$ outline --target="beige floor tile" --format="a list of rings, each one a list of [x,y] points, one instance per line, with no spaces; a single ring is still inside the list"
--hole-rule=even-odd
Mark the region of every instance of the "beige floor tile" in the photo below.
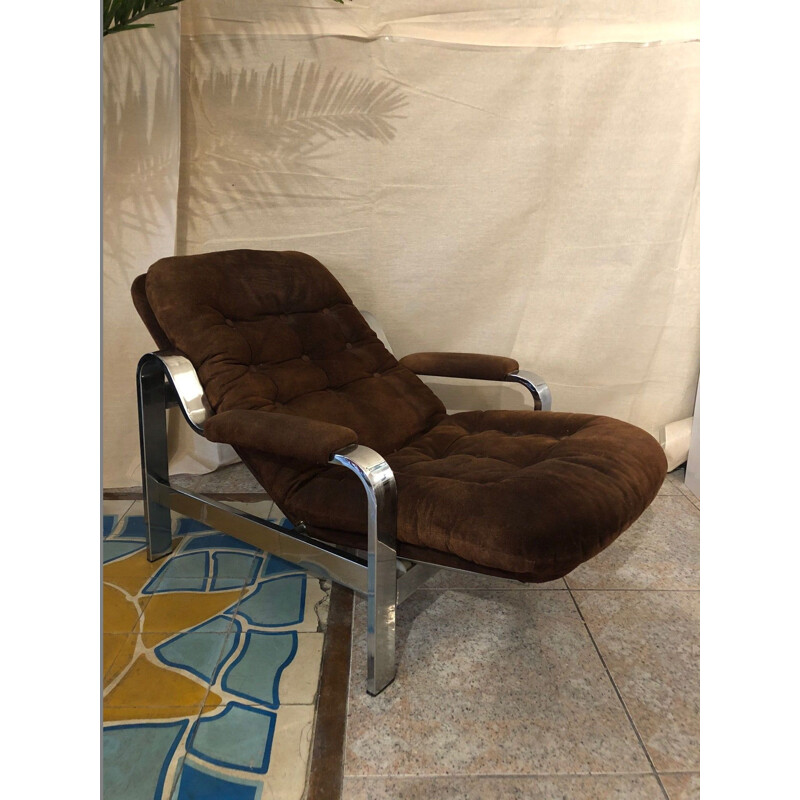
[[[398,608],[398,673],[395,682],[376,698],[366,694],[365,603],[359,600],[356,609],[345,768],[345,775],[407,775],[571,773],[609,772],[646,773],[650,766],[567,591],[419,591]]]
[[[261,797],[283,800],[299,800],[303,797],[312,737],[315,709],[313,705],[290,705],[281,707],[278,711],[269,770],[264,779],[264,786]]]
[[[684,484],[679,484],[678,488],[682,495],[686,497],[699,509],[700,503],[699,498]]]
[[[314,703],[319,681],[324,633],[298,633],[298,647],[296,655],[282,673],[280,681],[280,701],[282,706],[294,704],[306,705]]]
[[[679,484],[683,484],[685,480],[685,465],[681,465],[667,474],[665,481],[671,483],[678,485]]]
[[[672,496],[680,494],[679,484],[683,482],[684,471],[682,467],[668,474],[659,490],[658,495],[661,496]]]
[[[102,503],[102,512],[104,517],[108,515],[116,518],[110,522],[112,526],[110,531],[104,531],[104,536],[112,535],[119,526],[119,522],[128,512],[133,504],[132,500],[108,500],[104,499]]]
[[[590,776],[559,776],[509,777],[485,776],[437,778],[386,778],[380,777],[358,778],[345,778],[341,800],[567,800],[663,800],[663,795],[654,775],[630,775],[622,776],[594,775]]]
[[[562,579],[545,583],[527,583],[480,574],[443,569],[422,585],[421,589],[482,589],[505,590],[566,590],[566,585]]]
[[[699,510],[681,494],[675,496],[657,497],[639,519],[613,543],[596,557],[581,565],[566,576],[567,585],[574,589],[699,589]]]
[[[662,771],[691,771],[699,768],[699,592],[597,592],[575,592],[574,596],[657,770]]]
[[[670,800],[699,800],[700,796],[700,777],[699,773],[668,773],[659,775]]]
[[[144,516],[144,504],[142,500],[137,500],[132,503],[130,507],[126,513],[126,516]]]

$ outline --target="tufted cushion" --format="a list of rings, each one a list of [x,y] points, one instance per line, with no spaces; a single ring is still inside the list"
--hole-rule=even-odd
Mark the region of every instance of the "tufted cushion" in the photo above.
[[[159,325],[175,346],[191,359],[213,409],[218,412],[233,410],[262,410],[306,417],[347,427],[356,432],[360,443],[389,454],[429,428],[445,411],[439,399],[407,368],[400,366],[367,324],[337,280],[318,261],[302,253],[241,250],[162,259],[147,271],[146,296]]]
[[[238,453],[292,522],[304,521],[315,536],[350,545],[366,547],[366,499],[356,475],[340,468],[287,458],[257,449],[256,443],[282,437],[274,422],[281,413],[341,425],[384,456],[395,473],[398,490],[398,553],[536,582],[560,577],[607,546],[641,514],[655,495],[666,473],[666,459],[657,442],[647,433],[622,421],[591,415],[525,411],[486,411],[447,415],[440,401],[419,379],[388,352],[335,279],[318,261],[304,254],[241,250],[163,259],[147,271],[144,305],[138,282],[139,306],[151,306],[150,330],[158,329],[193,362],[213,409],[220,414],[219,435],[232,426]],[[242,445],[249,418],[271,423],[250,447]],[[308,442],[307,450],[318,460],[321,443]],[[318,430],[339,435],[342,430],[321,426]],[[237,412],[271,412],[260,417]]]
[[[664,479],[666,464],[663,452],[654,438],[637,427],[608,417],[554,412],[502,411],[477,411],[451,415],[387,459],[398,485],[398,539],[408,545],[449,554],[465,561],[513,575],[522,580],[545,581],[561,577],[605,548],[640,515],[653,499]],[[280,505],[286,512],[324,530],[365,532],[366,507],[360,484],[341,471],[329,470],[296,487]]]

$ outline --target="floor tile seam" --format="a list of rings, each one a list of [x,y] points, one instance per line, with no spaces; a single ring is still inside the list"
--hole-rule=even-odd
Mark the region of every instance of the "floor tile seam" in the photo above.
[[[560,588],[537,589],[525,587],[474,587],[452,586],[444,587],[422,586],[414,590],[414,594],[425,591],[431,592],[436,591],[442,592],[447,591],[480,591],[484,592],[489,591],[512,592],[535,592],[558,591],[566,591],[566,587]]]
[[[109,709],[136,709],[151,710],[184,709],[182,710],[191,709],[195,714],[198,710],[202,711],[204,707],[204,703],[193,703],[190,705],[167,705],[159,704],[149,705],[151,704],[140,705],[136,703],[129,702],[124,704],[114,705],[110,705],[104,702],[104,706]],[[188,716],[185,714],[179,714],[175,716]],[[157,719],[151,716],[146,719]]]
[[[569,591],[588,592],[636,592],[659,593],[676,593],[699,594],[701,590],[700,587],[694,588],[630,588],[608,587],[590,587],[592,588],[574,586],[569,588]]]
[[[316,702],[306,703],[291,703],[280,701],[277,706],[273,707],[264,702],[260,702],[231,692],[222,691],[225,696],[221,697],[221,701],[213,706],[203,707],[203,712],[211,713],[216,712],[226,706],[233,704],[248,708],[252,708],[270,712],[277,715],[281,709],[288,708],[296,709],[301,708],[316,708]],[[159,708],[157,705],[152,708]]]
[[[698,510],[699,510],[699,506],[695,503],[693,498],[688,496],[688,495],[681,491],[679,494],[671,495],[673,497],[679,497],[683,500],[687,501],[688,504]]]
[[[690,499],[697,496],[689,489],[685,481],[679,481],[674,483],[679,490],[681,494],[690,498]]]
[[[701,770],[699,768],[694,770],[660,770],[659,773],[661,775],[699,775]]]
[[[587,633],[617,696],[622,707],[637,738],[654,775],[666,800],[669,800],[669,796],[663,784],[650,754],[626,704],[620,690],[609,669],[605,659],[596,641],[573,593],[570,588],[569,593],[575,607],[585,627]]]
[[[478,593],[487,593],[517,591],[522,591],[542,593],[553,592],[562,592],[566,589],[558,588],[553,588],[531,589],[511,587],[512,588],[494,587],[419,587],[409,596],[413,596],[419,591],[441,592],[456,591]],[[366,601],[366,595],[357,595],[356,600]]]
[[[553,772],[517,772],[479,773],[456,772],[450,773],[418,773],[344,774],[343,779],[372,779],[376,780],[413,779],[442,779],[446,780],[463,778],[472,779],[526,778],[571,777],[656,777],[653,772]],[[695,773],[678,773],[681,774],[699,774]]]

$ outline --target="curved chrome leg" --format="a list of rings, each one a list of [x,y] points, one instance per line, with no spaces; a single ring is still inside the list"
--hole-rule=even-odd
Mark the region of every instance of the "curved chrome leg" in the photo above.
[[[505,379],[508,382],[514,382],[522,384],[531,394],[533,398],[535,410],[551,411],[552,402],[551,392],[546,382],[537,374],[529,371],[517,370],[508,374]]]
[[[395,650],[395,627],[397,598],[396,543],[397,500],[394,476],[390,467],[379,454],[367,447],[357,445],[333,455],[330,462],[348,468],[358,476],[366,491],[368,503],[368,551],[367,622],[368,672],[367,689],[371,695],[378,695],[394,678],[396,673]]]
[[[143,494],[147,535],[147,558],[152,561],[170,553],[172,549],[171,517],[170,508],[155,501],[154,480],[169,484],[166,417],[167,399],[167,388],[163,365],[156,356],[149,354],[142,357],[137,368],[137,390]]]

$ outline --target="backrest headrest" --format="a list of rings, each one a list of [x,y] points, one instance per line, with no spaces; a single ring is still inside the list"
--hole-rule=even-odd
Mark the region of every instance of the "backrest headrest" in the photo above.
[[[192,361],[212,407],[218,412],[231,409],[264,409],[342,424],[358,432],[360,442],[383,453],[391,452],[434,424],[445,411],[440,401],[417,376],[399,364],[364,320],[339,282],[319,261],[304,253],[245,250],[236,250],[161,259],[149,269],[144,286],[147,303],[157,330],[139,310],[155,339],[158,332]]]

